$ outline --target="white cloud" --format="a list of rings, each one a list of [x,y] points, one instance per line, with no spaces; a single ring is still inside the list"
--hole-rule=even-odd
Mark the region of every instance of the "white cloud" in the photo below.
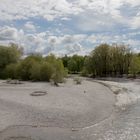
[[[121,11],[122,6],[129,5],[132,9],[138,7],[136,8],[140,7],[140,0],[58,0],[21,0],[17,1],[11,0],[1,0],[0,3],[0,21],[27,19],[36,17],[40,17],[45,19],[49,21],[53,21],[54,19],[59,18],[62,20],[69,20],[72,16],[73,15],[78,17],[77,25],[81,30],[86,31],[112,30],[113,29],[117,26],[121,26],[121,25],[129,27],[134,29],[140,28],[139,21],[139,10],[135,17],[127,17],[122,14]],[[34,25],[31,23],[26,23],[26,28],[34,30]]]
[[[89,54],[90,51],[91,53],[91,49],[84,48],[80,43],[75,43],[71,44],[66,44],[65,47],[65,52],[64,50],[65,54],[64,52],[63,55],[66,54],[70,56],[77,54],[78,55],[84,55],[82,56]],[[61,52],[60,54],[62,55]]]
[[[70,35],[67,34],[65,35],[64,36],[60,38],[62,43],[66,44],[70,44],[74,42],[80,42],[84,40],[84,39],[88,36],[84,34],[80,34]]]
[[[61,16],[64,15],[73,13],[73,12],[75,8],[71,6],[73,5],[65,0],[30,0],[22,0],[18,1],[8,0],[1,0],[0,3],[0,19],[3,20],[8,20],[25,19],[29,19],[27,18],[38,16],[43,17],[48,20],[53,20],[53,19]]]
[[[1,42],[4,41],[2,42],[11,41],[19,42],[21,36],[22,38],[24,34],[24,31],[23,30],[19,30],[13,27],[5,26],[3,27],[1,27],[0,30],[0,40]]]
[[[0,28],[0,43],[3,44],[7,44],[11,42],[13,42],[17,43],[23,47],[24,49],[25,54],[37,52],[40,53],[45,54],[45,55],[51,52],[56,53],[57,55],[57,51],[58,51],[60,55],[59,49],[63,52],[67,54],[70,54],[75,52],[77,53],[82,51],[82,47],[79,42],[82,42],[84,38],[85,40],[86,35],[81,34],[71,35],[58,36],[50,35],[46,32],[28,34],[30,33],[26,33],[26,35],[23,30],[19,30],[14,27],[5,26]]]
[[[125,8],[127,9],[127,7],[129,4],[131,9],[129,9],[130,12],[137,9],[139,12],[140,3],[140,1],[138,0],[97,0],[99,1],[91,0],[80,0],[80,1],[84,7],[85,10],[77,16],[77,28],[78,28],[83,31],[110,31],[118,29],[120,27],[124,27],[132,29],[133,28],[138,29],[140,28],[139,23],[139,13],[138,11],[135,16],[134,14],[133,17],[126,13],[126,15],[123,15],[122,11],[124,7]]]
[[[67,17],[62,17],[61,20],[65,21],[69,21],[71,19]]]
[[[134,48],[136,50],[140,50],[139,47],[140,42],[138,39],[134,39],[134,36],[138,36],[140,34],[139,31],[126,33],[127,34],[113,34],[107,33],[109,34],[99,33],[89,35],[85,34],[77,34],[69,35],[71,34],[57,35],[57,36],[52,34],[52,35],[48,32],[46,31],[38,33],[32,33],[24,32],[23,30],[14,28],[16,27],[5,26],[4,27],[0,27],[0,44],[8,43],[13,42],[18,43],[18,44],[23,46],[24,48],[25,54],[30,53],[38,52],[43,54],[46,55],[49,53],[53,53],[59,55],[69,54],[70,55],[77,54],[84,55],[89,53],[94,47],[95,46],[102,43],[107,43],[111,44],[114,43],[123,43],[128,44]]]
[[[77,43],[73,43],[75,44],[70,44],[66,45],[66,49],[68,54],[71,54],[79,52],[83,49],[82,48],[81,44]]]
[[[134,6],[138,6],[140,5],[140,1],[138,0],[97,0],[99,1],[91,0],[77,0],[73,1],[61,0],[57,1],[59,0],[23,0],[18,1],[8,0],[1,0],[0,3],[0,19],[3,20],[7,20],[26,19],[32,17],[38,16],[46,18],[48,20],[52,20],[59,17],[63,17],[64,19],[68,19],[67,16],[72,15],[76,15],[88,9],[92,10],[96,12],[101,13],[110,14],[116,18],[116,17],[120,18],[121,16],[119,10],[120,7],[126,3],[132,5],[134,8]]]
[[[140,28],[140,15],[139,17],[135,17],[133,18],[131,23],[132,29],[135,29]]]
[[[16,40],[18,37],[18,33],[17,29],[10,27],[6,26],[0,29],[0,40]]]
[[[128,32],[128,34],[116,35],[106,35],[102,34],[92,35],[87,38],[88,39],[86,40],[92,44],[94,44],[98,45],[96,44],[106,43],[111,44],[115,43],[119,43],[119,44],[123,43],[127,45],[130,45],[132,47],[139,47],[139,45],[140,41],[133,39],[131,39],[132,35],[137,35],[138,33],[129,34]]]
[[[29,21],[27,22],[26,22],[24,26],[26,30],[32,31],[36,31],[35,25],[31,22]]]

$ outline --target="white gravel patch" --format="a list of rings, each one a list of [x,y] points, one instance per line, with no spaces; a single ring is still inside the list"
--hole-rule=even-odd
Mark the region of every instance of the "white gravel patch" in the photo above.
[[[116,106],[122,106],[131,104],[135,102],[139,99],[140,99],[140,82],[137,80],[129,81],[121,82],[105,81],[100,81],[99,79],[99,83],[100,82],[107,85],[114,93],[119,93],[117,94],[116,95]]]

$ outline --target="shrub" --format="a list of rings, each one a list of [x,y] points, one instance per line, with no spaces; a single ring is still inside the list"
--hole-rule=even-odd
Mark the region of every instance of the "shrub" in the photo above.
[[[52,64],[45,62],[41,65],[40,74],[40,80],[43,81],[50,81],[51,78],[54,72],[54,66],[53,68]]]
[[[37,62],[33,64],[30,70],[30,79],[34,81],[40,81],[41,77],[40,79],[41,69],[41,64]]]
[[[51,78],[53,79],[55,83],[59,83],[63,82],[63,79],[65,75],[65,72],[63,64],[61,60],[57,60],[54,64],[54,69],[55,67],[54,72]]]
[[[6,78],[17,79],[18,77],[17,71],[18,65],[19,64],[10,64],[6,66],[5,70],[5,74]]]
[[[82,84],[82,79],[77,77],[78,78],[74,78],[74,80],[75,84],[80,85],[78,84]]]

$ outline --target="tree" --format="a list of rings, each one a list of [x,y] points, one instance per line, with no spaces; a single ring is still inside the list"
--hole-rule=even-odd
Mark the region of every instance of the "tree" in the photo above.
[[[4,71],[6,78],[17,79],[18,79],[18,72],[17,74],[18,63],[13,63],[15,64],[11,64],[7,65]]]
[[[95,76],[95,66],[94,61],[91,55],[90,56],[86,56],[84,61],[84,65],[82,71],[82,75],[85,76],[89,76],[87,75],[92,74],[92,76]]]
[[[8,65],[12,63],[17,63],[19,61],[22,54],[22,50],[21,49],[18,45],[14,44],[10,44],[10,46],[0,46],[0,77],[3,78],[4,76],[4,70],[6,67]]]
[[[68,69],[70,73],[76,73],[77,71],[77,64],[75,60],[74,59],[70,59],[68,62]]]
[[[79,72],[83,69],[84,63],[84,57],[82,56],[75,55],[71,58],[76,61],[76,63],[77,67],[75,68],[77,68],[76,71]]]
[[[62,60],[60,59],[58,59],[53,55],[52,54],[48,56],[45,58],[46,65],[45,63],[41,70],[41,74],[42,76],[45,75],[44,80],[50,81],[48,80],[52,79],[55,83],[63,82],[63,79],[66,74],[63,64]]]
[[[92,51],[91,56],[91,57],[93,61],[92,63],[93,63],[95,70],[96,75],[101,76],[105,76],[109,73],[110,65],[110,61],[109,63],[110,59],[109,56],[110,46],[107,44],[102,44],[100,45],[93,50],[95,51]]]
[[[45,62],[41,65],[40,73],[40,77],[41,81],[48,81],[49,82],[52,77],[53,74],[55,70],[54,69],[53,65],[51,63]]]
[[[55,67],[54,72],[51,78],[53,79],[55,83],[59,83],[63,82],[63,79],[66,73],[65,72],[64,65],[63,67],[63,63],[59,58],[59,61],[58,59],[54,65],[54,69]]]
[[[111,63],[111,68],[114,75],[120,74],[118,75],[127,74],[128,74],[129,70],[129,66],[131,59],[131,55],[132,57],[131,53],[131,49],[127,46],[123,45],[113,44],[111,48],[110,55],[111,55],[110,59],[111,57],[111,61],[110,65]]]
[[[115,76],[119,75],[128,74],[129,70],[129,67],[132,55],[131,50],[128,46],[115,44],[111,45],[111,46],[107,44],[102,44],[98,46],[97,46],[85,60],[85,64],[84,71],[85,72],[89,71],[87,72],[94,74],[92,75],[101,76]]]
[[[140,58],[136,55],[134,54],[131,61],[129,69],[130,74],[133,74],[133,77],[136,77],[136,74],[140,72]]]
[[[68,61],[69,61],[71,57],[69,57],[66,55],[60,59],[62,60],[62,61],[65,68],[69,67],[68,66]]]
[[[40,81],[41,79],[41,63],[37,62],[34,62],[31,67],[30,70],[30,79],[34,81]]]

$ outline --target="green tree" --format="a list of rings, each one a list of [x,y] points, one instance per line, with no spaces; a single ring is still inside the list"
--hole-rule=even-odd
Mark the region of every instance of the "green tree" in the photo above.
[[[41,79],[41,63],[37,62],[34,62],[31,67],[30,70],[30,79],[34,81],[40,81]]]
[[[102,76],[106,76],[109,72],[110,68],[110,60],[109,56],[110,50],[110,46],[107,44],[102,44],[100,45],[94,49],[95,50],[91,53],[91,57],[93,61],[93,63],[95,70],[96,75]]]
[[[92,74],[92,76],[95,76],[96,75],[95,70],[95,64],[93,59],[95,58],[92,58],[92,54],[91,56],[86,56],[84,61],[84,65],[82,71],[82,75],[85,76],[89,76],[87,75]]]
[[[74,59],[70,59],[68,62],[68,69],[70,73],[76,73],[77,71],[77,64],[75,60]]]
[[[17,63],[19,61],[22,54],[22,50],[21,49],[18,45],[14,44],[10,44],[10,46],[0,46],[0,78],[4,78],[4,70],[6,67],[8,65],[12,63]]]
[[[80,73],[82,70],[84,66],[84,61],[85,57],[77,55],[69,56],[65,55],[65,56],[61,58],[61,59],[63,63],[64,67],[68,69],[69,73]]]
[[[55,70],[54,69],[53,65],[47,62],[44,62],[41,66],[40,73],[40,77],[41,81],[48,81],[49,82],[52,77],[53,74]]]
[[[65,56],[61,58],[62,61],[65,68],[68,68],[68,62],[71,58],[72,57],[68,57],[66,54]]]
[[[55,67],[54,72],[51,78],[53,79],[55,83],[59,83],[63,82],[63,79],[66,74],[66,72],[63,65],[63,63],[60,59],[56,61],[54,65],[54,69]]]
[[[40,79],[50,81],[51,78],[54,82],[58,83],[61,82],[63,82],[63,79],[65,75],[66,77],[66,72],[65,70],[61,59],[58,59],[53,55],[52,54],[50,55],[45,58],[45,62],[46,62],[41,69],[41,72],[42,78]]]
[[[136,77],[136,74],[140,72],[140,59],[137,55],[133,55],[130,65],[129,70],[130,74],[133,74],[133,77]]]
[[[119,75],[117,74],[121,75],[124,74],[128,74],[129,70],[129,66],[131,59],[132,54],[131,56],[131,50],[128,46],[122,45],[113,44],[111,48],[110,55],[111,61],[110,66],[111,64],[111,70],[114,76],[115,75]]]
[[[18,79],[18,72],[17,74],[18,63],[13,63],[15,64],[11,64],[7,65],[4,71],[6,78],[17,79]]]

